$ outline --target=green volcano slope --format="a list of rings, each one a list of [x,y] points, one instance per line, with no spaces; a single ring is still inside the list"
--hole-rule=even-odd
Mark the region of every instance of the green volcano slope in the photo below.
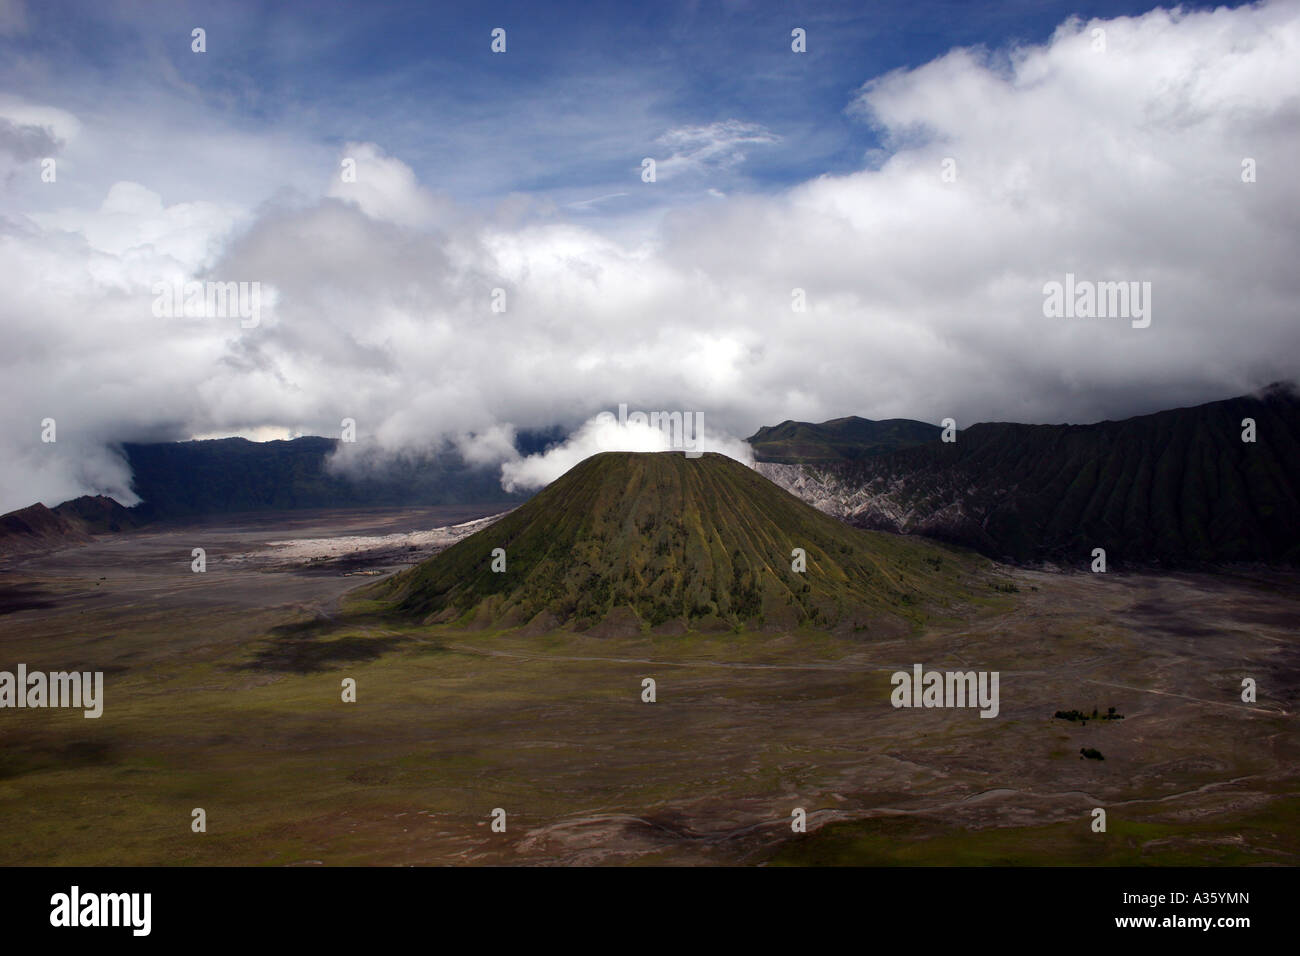
[[[965,601],[980,587],[987,593],[989,562],[968,553],[921,540],[852,528],[817,511],[737,461],[712,453],[692,460],[679,453],[604,453],[586,459],[514,512],[435,557],[365,590],[399,613],[428,621],[549,630],[567,625],[581,631],[600,625],[612,633],[741,627],[785,628],[805,624],[820,628],[898,632],[923,619],[927,613]],[[792,550],[806,551],[806,572],[792,571]],[[506,571],[494,573],[492,551],[505,549]]]

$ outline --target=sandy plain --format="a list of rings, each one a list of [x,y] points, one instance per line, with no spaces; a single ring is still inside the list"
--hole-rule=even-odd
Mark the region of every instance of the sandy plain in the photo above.
[[[401,624],[348,611],[351,590],[456,541],[492,508],[454,508],[253,516],[102,538],[88,546],[0,564],[0,667],[105,672],[105,715],[96,721],[69,710],[0,710],[0,864],[324,865],[363,864],[1293,864],[1300,862],[1299,575],[1261,569],[1199,574],[1078,574],[1003,568],[1016,593],[995,593],[902,639],[870,642],[809,632],[600,638],[569,632],[539,635]],[[998,670],[1000,716],[982,720],[976,710],[892,708],[890,675],[918,663],[937,670]],[[1114,706],[1124,720],[1069,723],[1053,713]],[[191,571],[191,548],[206,549],[207,571]],[[342,679],[356,680],[357,703],[341,702]],[[656,703],[641,701],[643,678],[656,679]],[[191,831],[192,810],[206,810],[207,832]],[[791,831],[795,808],[806,811],[808,833]],[[494,809],[506,810],[506,833],[490,829]],[[1245,677],[1257,683],[1257,701],[1241,701]],[[1092,830],[1097,807],[1106,810],[1106,832]]]

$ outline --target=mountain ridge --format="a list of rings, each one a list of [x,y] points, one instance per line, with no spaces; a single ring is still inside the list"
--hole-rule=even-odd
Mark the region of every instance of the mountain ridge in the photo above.
[[[753,450],[756,460],[786,463],[853,460],[923,443],[939,438],[941,427],[910,419],[871,420],[852,415],[819,423],[812,423],[787,420],[776,425],[761,427],[746,440]]]
[[[790,464],[760,463],[757,470],[820,509],[863,528],[922,534],[968,546],[999,560],[1085,564],[1096,546],[1105,549],[1113,564],[1181,566],[1235,562],[1300,563],[1300,400],[1293,389],[1279,383],[1252,395],[1086,425],[975,424],[960,433],[955,443],[933,442],[847,463]],[[1242,441],[1243,419],[1255,420],[1255,442]]]
[[[330,458],[341,446],[339,439],[305,436],[294,439],[259,443],[237,438],[149,444],[124,444],[122,448],[133,475],[132,490],[142,499],[136,513],[149,520],[274,510],[442,505],[469,503],[517,503],[527,496],[502,490],[497,469],[469,464],[450,446],[434,452],[397,456],[379,468],[350,471],[330,468]]]
[[[89,543],[92,539],[91,534],[82,527],[41,503],[37,503],[0,516],[0,555],[7,557],[57,549],[64,547]]]

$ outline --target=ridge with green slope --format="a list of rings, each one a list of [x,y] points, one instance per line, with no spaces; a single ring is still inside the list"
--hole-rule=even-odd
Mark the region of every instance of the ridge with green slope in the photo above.
[[[626,630],[812,626],[860,630],[905,630],[934,610],[967,599],[989,563],[964,551],[925,541],[853,528],[810,507],[739,462],[712,452],[691,460],[679,453],[619,453],[602,453],[586,459],[515,511],[438,555],[366,590],[399,613],[433,622],[458,621],[498,627],[526,625],[542,631],[568,625],[581,631],[601,624]],[[793,549],[806,551],[806,572],[792,571]],[[493,550],[504,549],[506,571],[492,571]]]

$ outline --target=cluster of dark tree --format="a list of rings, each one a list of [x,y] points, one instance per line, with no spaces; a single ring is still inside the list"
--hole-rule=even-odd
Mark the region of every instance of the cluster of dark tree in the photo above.
[[[1093,748],[1080,748],[1081,759],[1085,758],[1090,759],[1101,760],[1105,759],[1101,752]]]
[[[1107,713],[1101,716],[1095,706],[1091,714],[1077,710],[1063,711],[1059,710],[1054,713],[1054,718],[1067,720],[1073,722],[1078,721],[1084,724],[1090,719],[1111,720],[1119,720],[1124,719],[1124,715],[1116,713],[1116,707],[1108,707]]]

